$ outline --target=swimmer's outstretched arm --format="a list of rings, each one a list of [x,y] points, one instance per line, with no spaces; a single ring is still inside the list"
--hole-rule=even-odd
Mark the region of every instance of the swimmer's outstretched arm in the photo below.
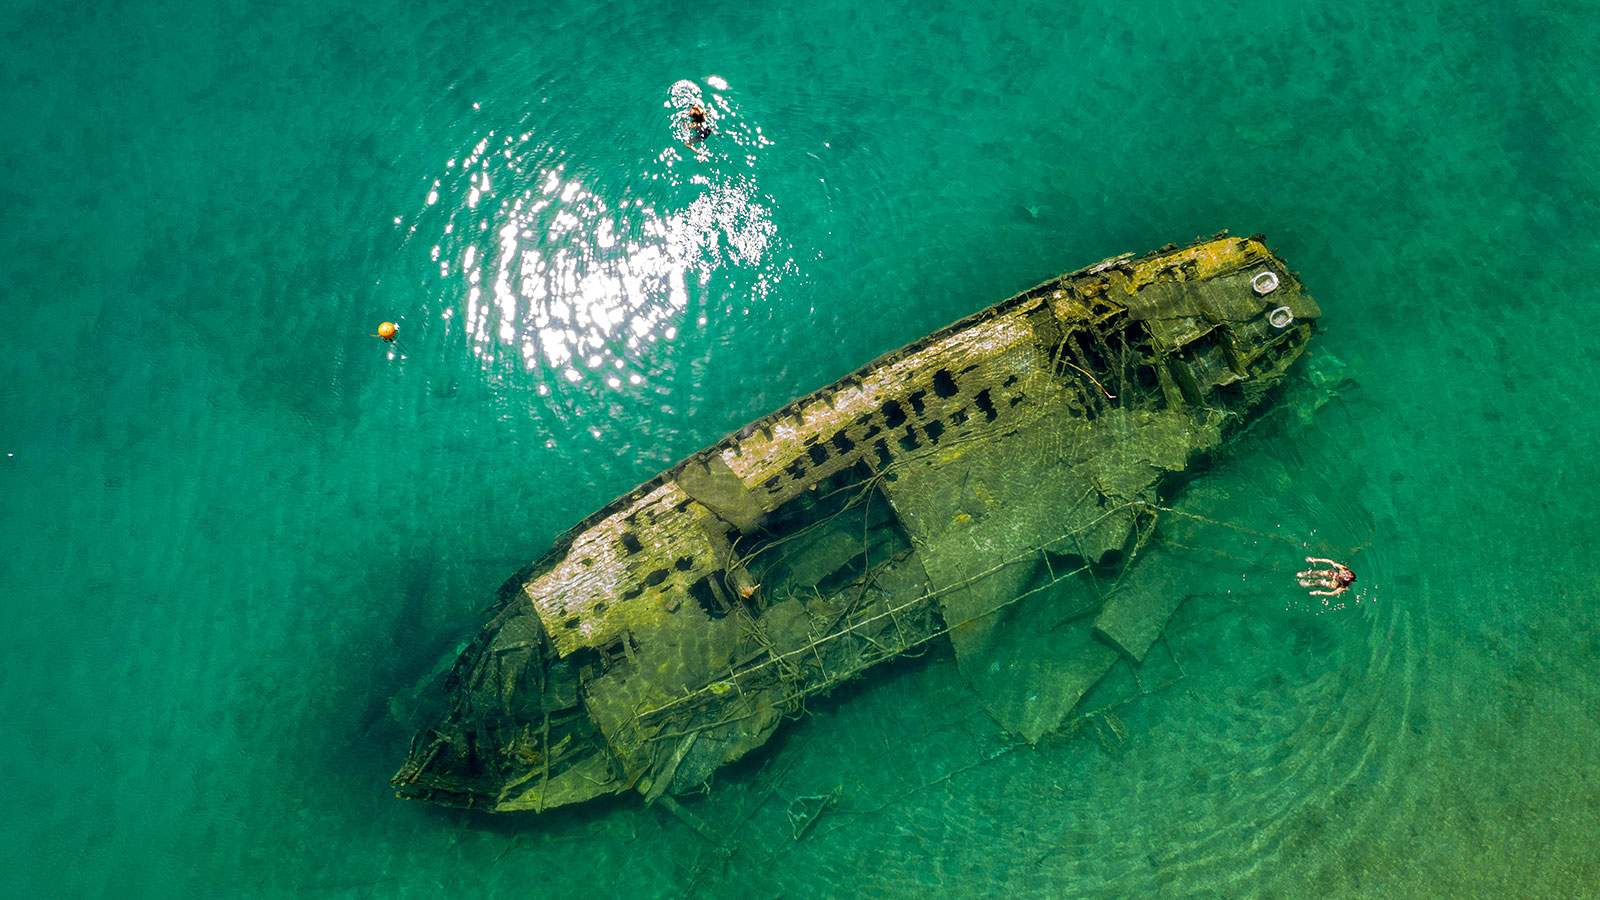
[[[1342,566],[1334,560],[1325,558],[1309,557],[1309,556],[1304,559],[1309,563],[1322,563],[1334,566]]]

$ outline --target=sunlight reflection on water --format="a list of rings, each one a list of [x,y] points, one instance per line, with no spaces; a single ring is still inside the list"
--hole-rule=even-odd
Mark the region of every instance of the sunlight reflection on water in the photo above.
[[[659,344],[676,340],[683,329],[705,326],[705,313],[690,316],[695,296],[717,291],[730,298],[725,311],[761,304],[776,284],[797,267],[773,220],[774,199],[762,192],[755,175],[760,152],[772,143],[729,97],[726,82],[712,75],[702,85],[686,80],[672,84],[662,105],[669,112],[661,130],[671,141],[651,157],[633,160],[578,160],[546,135],[552,128],[487,129],[463,157],[450,159],[428,188],[424,210],[410,231],[431,236],[429,255],[443,284],[437,312],[448,337],[458,333],[482,368],[502,371],[511,359],[534,378],[532,388],[542,397],[565,388],[622,391],[644,385]],[[690,108],[705,110],[701,135],[688,122]],[[605,187],[596,186],[607,170],[629,173]]]

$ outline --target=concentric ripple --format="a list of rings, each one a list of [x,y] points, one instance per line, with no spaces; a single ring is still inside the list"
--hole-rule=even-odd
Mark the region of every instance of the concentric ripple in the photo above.
[[[1138,781],[1137,794],[1159,818],[1122,817],[1115,823],[1117,854],[1051,857],[1053,870],[1080,883],[1212,891],[1246,893],[1275,871],[1385,835],[1394,820],[1408,814],[1392,799],[1406,795],[1397,759],[1421,752],[1412,713],[1418,681],[1418,597],[1400,588],[1386,561],[1394,554],[1374,524],[1373,498],[1347,470],[1331,465],[1329,457],[1343,450],[1314,444],[1310,434],[1289,434],[1251,443],[1239,455],[1246,463],[1224,465],[1204,480],[1233,498],[1229,522],[1262,537],[1250,542],[1261,556],[1238,564],[1234,588],[1221,590],[1224,580],[1199,582],[1189,602],[1193,620],[1175,628],[1169,640],[1186,673],[1177,690],[1152,697],[1127,715],[1143,733],[1127,744],[1125,761],[1095,787],[1114,796],[1116,778]],[[1325,603],[1294,588],[1292,575],[1306,554],[1346,560],[1358,571],[1360,589]],[[1096,795],[1072,803],[1074,822],[1096,816]],[[1280,467],[1262,457],[1280,454]]]

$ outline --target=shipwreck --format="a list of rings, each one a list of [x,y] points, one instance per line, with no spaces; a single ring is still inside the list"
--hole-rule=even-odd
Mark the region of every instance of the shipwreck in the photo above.
[[[502,589],[483,627],[439,681],[438,714],[417,734],[393,782],[400,796],[495,811],[542,810],[632,790],[650,800],[704,786],[716,770],[760,747],[811,698],[934,640],[949,640],[962,672],[1000,724],[1031,741],[1057,727],[1118,659],[1143,661],[1182,596],[1132,576],[1155,531],[1163,490],[1244,423],[1305,349],[1321,310],[1262,239],[1224,235],[1138,257],[1128,253],[1052,279],[911,344],[737,431],[620,497],[574,527]],[[1051,623],[1046,641],[1029,638],[1041,610]]]

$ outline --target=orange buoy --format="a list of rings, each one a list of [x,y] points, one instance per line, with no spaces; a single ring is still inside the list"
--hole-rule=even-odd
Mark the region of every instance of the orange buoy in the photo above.
[[[377,335],[387,342],[391,342],[396,338],[398,330],[398,326],[392,322],[384,321],[378,326]]]

